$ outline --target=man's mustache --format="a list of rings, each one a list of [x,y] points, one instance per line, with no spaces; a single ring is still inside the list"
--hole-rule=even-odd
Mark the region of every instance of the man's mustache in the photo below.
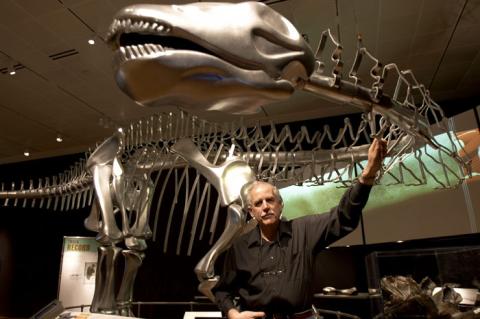
[[[261,216],[259,217],[263,218],[273,215],[275,215],[275,213],[271,210],[270,210],[266,212],[262,212]]]

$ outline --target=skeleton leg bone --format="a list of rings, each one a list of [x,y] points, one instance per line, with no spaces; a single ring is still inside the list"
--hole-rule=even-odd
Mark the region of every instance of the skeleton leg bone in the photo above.
[[[91,312],[114,313],[116,308],[114,287],[115,283],[115,265],[117,257],[121,250],[120,248],[113,246],[100,246],[98,249],[98,254],[97,269],[95,283],[95,291],[90,310]]]
[[[135,280],[138,270],[142,263],[145,256],[144,252],[129,250],[123,250],[122,253],[124,257],[125,261],[124,273],[121,285],[116,299],[117,303],[117,308],[121,316],[134,316],[131,309],[132,305],[133,289]]]
[[[226,250],[237,236],[242,232],[246,222],[246,215],[240,205],[234,203],[228,207],[226,226],[221,236],[207,253],[195,267],[195,272],[200,282],[198,289],[201,292],[215,303],[215,299],[211,291],[218,281],[219,277],[214,275],[214,264],[220,254]]]
[[[138,193],[135,207],[136,215],[135,221],[130,229],[130,232],[133,237],[147,239],[151,238],[152,234],[149,224],[150,209],[154,190],[154,186],[151,180],[146,175],[142,178],[145,179],[141,182],[142,188]]]
[[[85,228],[91,231],[98,232],[99,232],[101,225],[99,218],[100,218],[100,211],[99,213],[100,207],[96,197],[94,201],[93,201],[89,216],[84,220],[84,224]]]
[[[125,189],[126,185],[124,170],[120,162],[116,156],[113,160],[112,171],[112,175],[111,192],[113,195],[113,199],[121,214],[122,224],[122,232],[123,236],[128,236],[130,233],[128,216],[127,215],[125,205]]]
[[[115,166],[117,153],[120,151],[123,144],[123,135],[119,132],[118,132],[103,142],[92,154],[87,161],[87,167],[93,177],[94,186],[100,209],[100,213],[102,218],[101,233],[105,236],[107,241],[114,243],[120,241],[124,236],[117,226],[114,216],[113,201],[115,193],[112,194],[112,187],[110,183],[111,177],[118,174],[118,168],[116,164]]]
[[[112,174],[112,167],[108,165],[97,165],[92,168],[95,189],[97,193],[97,197],[100,208],[100,211],[102,219],[102,233],[112,242],[119,242],[124,236],[117,226],[114,216],[113,210],[112,197],[109,181]]]
[[[226,227],[221,236],[214,245],[195,267],[195,272],[200,282],[199,286],[199,290],[210,299],[214,302],[214,297],[211,290],[218,280],[214,273],[214,264],[219,255],[230,246],[232,242],[241,232],[246,221],[246,216],[238,202],[241,202],[240,194],[243,187],[247,184],[254,181],[255,177],[252,170],[245,161],[239,158],[228,158],[223,164],[216,166],[210,163],[203,155],[192,141],[188,139],[180,139],[171,149],[180,155],[201,173],[217,190],[224,206],[228,205],[228,209]]]

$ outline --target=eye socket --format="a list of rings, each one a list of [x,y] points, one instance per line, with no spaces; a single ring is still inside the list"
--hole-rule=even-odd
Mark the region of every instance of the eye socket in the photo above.
[[[254,207],[258,207],[257,208],[262,206],[263,202],[263,199],[262,201],[258,201],[254,202]]]
[[[268,198],[261,199],[253,203],[254,207],[260,208],[263,204],[264,200],[268,205],[273,205],[275,203],[276,199],[275,197],[266,197]]]
[[[289,54],[290,52],[287,47],[283,47],[279,44],[272,41],[265,37],[261,34],[253,34],[252,38],[254,46],[255,46],[257,50],[266,56],[276,56],[284,54]]]

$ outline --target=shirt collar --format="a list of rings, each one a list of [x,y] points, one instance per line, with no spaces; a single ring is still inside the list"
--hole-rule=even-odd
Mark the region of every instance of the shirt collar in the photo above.
[[[248,234],[247,241],[248,247],[252,247],[256,243],[259,247],[261,243],[260,230],[259,226],[257,224],[257,227]],[[285,236],[287,236],[291,237],[292,235],[291,221],[281,220],[280,219],[279,230],[279,237],[280,239]]]

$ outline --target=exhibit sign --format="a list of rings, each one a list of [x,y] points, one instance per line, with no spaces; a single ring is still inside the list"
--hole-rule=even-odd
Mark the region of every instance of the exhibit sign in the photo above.
[[[63,246],[59,279],[59,283],[58,298],[62,303],[64,307],[68,307],[86,305],[90,305],[94,294],[97,258],[98,252],[97,253],[98,244],[94,237],[77,237],[65,236],[63,242]]]

